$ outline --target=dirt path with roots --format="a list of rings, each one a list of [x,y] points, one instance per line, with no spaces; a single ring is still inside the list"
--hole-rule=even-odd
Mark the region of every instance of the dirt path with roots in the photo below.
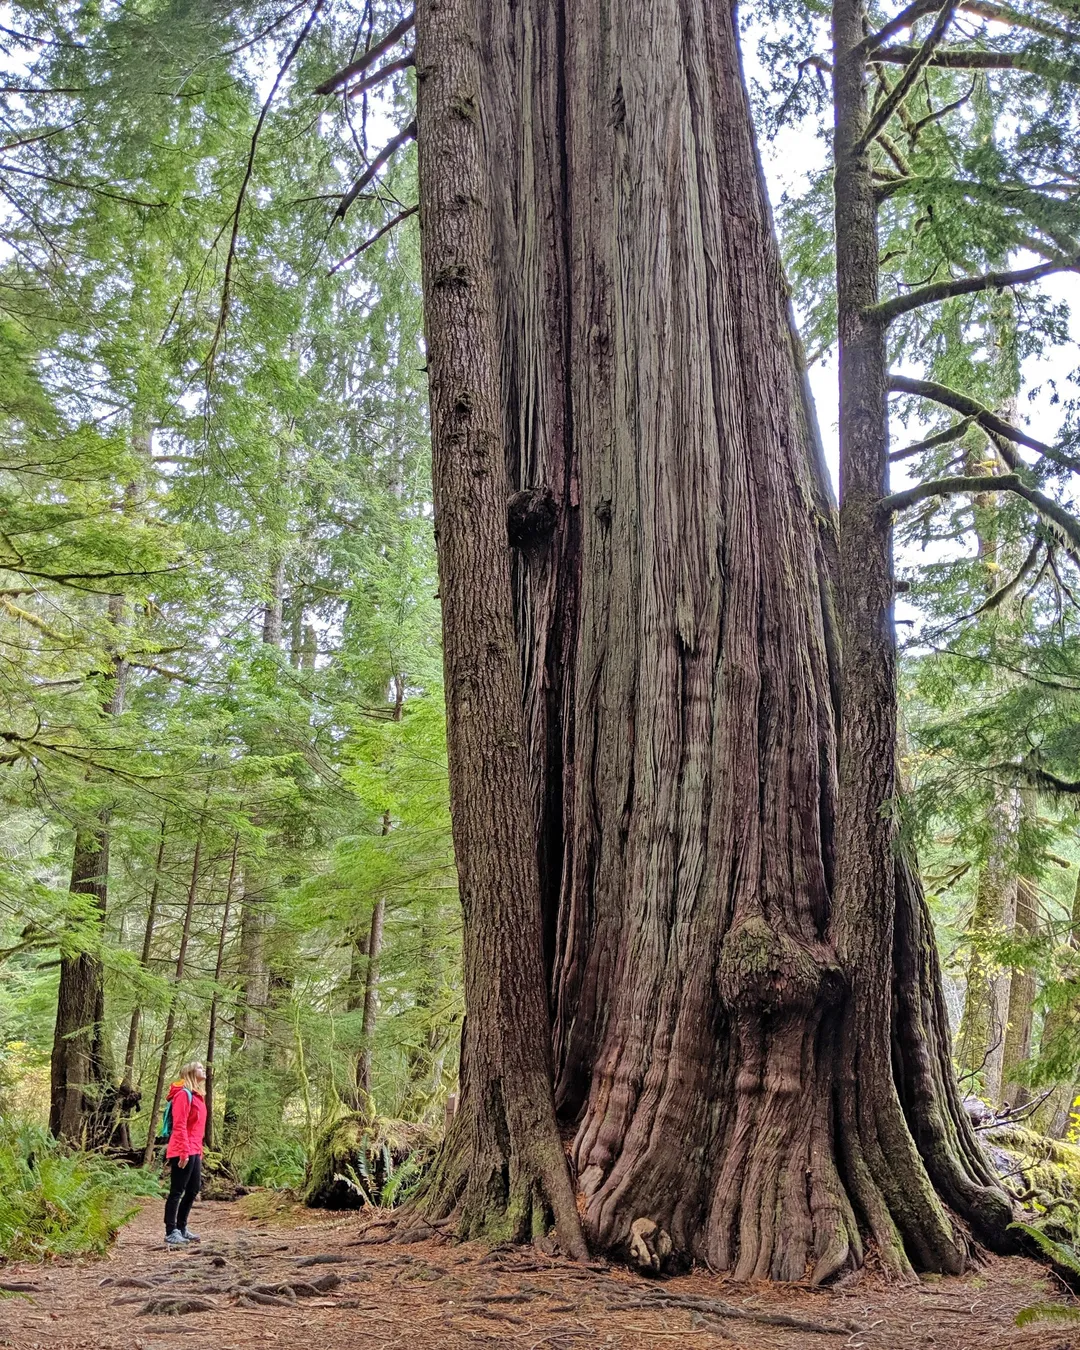
[[[600,1263],[583,1268],[532,1248],[500,1249],[441,1241],[383,1242],[388,1230],[370,1227],[358,1215],[307,1211],[265,1191],[231,1203],[200,1202],[190,1221],[203,1240],[177,1253],[163,1248],[159,1204],[148,1205],[123,1231],[109,1257],[93,1261],[0,1265],[0,1284],[35,1286],[0,1302],[0,1346],[29,1350],[181,1350],[189,1334],[193,1350],[237,1350],[276,1345],[304,1350],[450,1350],[479,1346],[526,1350],[631,1350],[669,1346],[700,1350],[912,1350],[1080,1350],[1080,1322],[1015,1328],[1014,1315],[1025,1305],[1068,1299],[1043,1268],[1028,1259],[993,1259],[961,1278],[930,1278],[913,1287],[891,1286],[870,1271],[834,1290],[737,1284],[703,1272],[658,1282]]]

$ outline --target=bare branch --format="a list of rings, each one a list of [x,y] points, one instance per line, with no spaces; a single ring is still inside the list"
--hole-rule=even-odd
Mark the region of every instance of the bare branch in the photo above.
[[[351,252],[341,259],[330,268],[328,275],[332,275],[354,260],[393,229],[400,223],[418,212],[418,205],[414,205],[400,212],[390,220],[372,236]]]
[[[364,189],[377,175],[399,148],[416,137],[416,123],[414,119],[394,137],[375,158],[344,196],[334,214],[334,219],[342,219]]]
[[[915,443],[901,450],[893,452],[889,455],[890,461],[895,462],[910,458],[921,452],[954,442],[962,437],[975,420],[973,416],[969,415],[945,430]]]
[[[394,61],[386,63],[377,70],[354,86],[350,86],[345,92],[347,97],[354,98],[380,83],[385,79],[398,71],[406,69],[415,64],[415,50],[411,50],[402,57]]]
[[[892,90],[871,115],[867,126],[859,139],[859,148],[865,148],[884,129],[907,97],[920,73],[930,60],[943,38],[954,11],[955,0],[947,0],[939,11],[931,30],[923,44],[917,49]]]
[[[1043,75],[1071,83],[1080,83],[1080,64],[1067,64],[1041,54],[1027,51],[1017,52],[954,48],[935,51],[925,63],[932,67],[977,70],[1012,70]],[[917,57],[921,49],[907,44],[879,48],[874,54],[874,60],[907,65]]]
[[[1029,268],[1010,271],[993,272],[978,276],[932,283],[878,304],[868,313],[887,324],[915,309],[956,297],[991,290],[997,290],[1029,283],[1050,275],[1066,271],[1080,271],[1080,257],[1060,262],[1046,262]]]
[[[897,33],[910,28],[921,18],[939,8],[935,0],[913,0],[901,13],[884,25],[881,29],[865,38],[861,45],[862,52],[868,56]]]
[[[314,93],[324,95],[331,94],[372,66],[378,58],[404,37],[413,28],[415,21],[415,10],[413,10],[383,38],[349,64],[314,88]]]

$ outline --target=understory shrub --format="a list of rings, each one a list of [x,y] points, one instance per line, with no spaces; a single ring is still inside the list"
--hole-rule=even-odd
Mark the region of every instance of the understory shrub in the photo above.
[[[127,1167],[99,1156],[65,1151],[41,1128],[0,1121],[0,1260],[42,1259],[54,1256],[104,1253],[122,1224],[137,1210],[139,1197],[160,1195],[160,1183],[146,1171]]]

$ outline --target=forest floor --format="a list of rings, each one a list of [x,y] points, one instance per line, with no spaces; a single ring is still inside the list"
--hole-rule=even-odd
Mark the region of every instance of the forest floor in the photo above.
[[[0,1346],[28,1350],[177,1350],[179,1334],[190,1333],[192,1350],[238,1350],[275,1345],[306,1350],[450,1350],[477,1346],[527,1350],[625,1350],[685,1345],[691,1350],[857,1350],[906,1350],[910,1347],[944,1347],[954,1350],[1080,1350],[1080,1333],[1063,1324],[1016,1329],[1014,1314],[1028,1304],[1069,1299],[1037,1264],[1024,1258],[994,1258],[962,1278],[933,1278],[911,1287],[894,1287],[870,1272],[839,1290],[736,1284],[705,1273],[652,1282],[619,1267],[578,1266],[531,1249],[494,1250],[476,1244],[374,1243],[358,1215],[308,1211],[264,1191],[235,1202],[202,1202],[191,1217],[203,1240],[176,1253],[163,1248],[158,1202],[148,1205],[124,1228],[108,1258],[0,1267],[0,1286],[27,1283],[36,1288],[0,1301]]]

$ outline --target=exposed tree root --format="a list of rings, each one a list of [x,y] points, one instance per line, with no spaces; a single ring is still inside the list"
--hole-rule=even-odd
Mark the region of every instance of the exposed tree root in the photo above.
[[[658,1291],[608,1301],[607,1306],[611,1311],[652,1310],[659,1308],[673,1308],[686,1309],[720,1318],[754,1322],[758,1324],[788,1328],[823,1335],[848,1335],[862,1329],[861,1325],[847,1321],[835,1324],[828,1324],[781,1313],[762,1311],[730,1304],[721,1300]]]

